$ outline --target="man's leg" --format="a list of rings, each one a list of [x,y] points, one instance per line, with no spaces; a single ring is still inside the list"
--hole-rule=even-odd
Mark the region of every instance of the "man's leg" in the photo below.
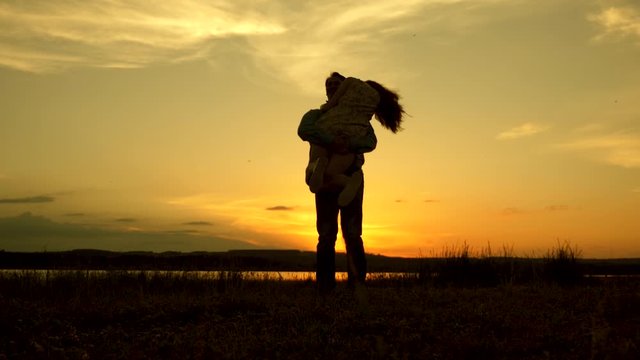
[[[353,287],[356,283],[364,283],[366,276],[367,269],[365,253],[362,237],[363,203],[364,181],[356,194],[355,198],[346,206],[340,209],[341,216],[341,226],[347,250],[348,284]]]
[[[316,279],[318,287],[321,292],[327,292],[335,288],[336,283],[335,276],[335,245],[338,229],[338,215],[339,209],[337,203],[338,194],[334,192],[319,192],[315,194],[316,204],[316,213],[317,219],[316,223],[317,231],[319,235],[317,247],[317,258]]]

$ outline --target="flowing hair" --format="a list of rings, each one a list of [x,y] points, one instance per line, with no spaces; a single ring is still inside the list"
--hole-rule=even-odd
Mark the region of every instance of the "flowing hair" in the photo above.
[[[399,126],[402,123],[404,111],[402,105],[398,102],[399,98],[398,94],[388,89],[376,82],[371,80],[367,80],[366,83],[376,90],[380,96],[380,101],[375,111],[375,117],[382,125],[384,127],[395,133],[403,129]]]

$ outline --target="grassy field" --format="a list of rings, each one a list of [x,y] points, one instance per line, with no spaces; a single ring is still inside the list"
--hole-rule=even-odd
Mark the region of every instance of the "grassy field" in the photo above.
[[[551,281],[537,281],[524,284],[504,282],[488,286],[482,283],[425,281],[418,276],[370,277],[367,286],[351,290],[340,284],[333,294],[319,296],[311,280],[291,281],[272,279],[247,279],[237,272],[220,273],[215,279],[205,279],[187,271],[177,276],[154,272],[131,272],[115,271],[100,273],[81,271],[42,273],[23,271],[0,275],[0,359],[54,358],[63,359],[156,359],[160,358],[233,359],[276,358],[326,359],[638,359],[640,348],[640,283],[637,279],[593,279],[569,285]]]

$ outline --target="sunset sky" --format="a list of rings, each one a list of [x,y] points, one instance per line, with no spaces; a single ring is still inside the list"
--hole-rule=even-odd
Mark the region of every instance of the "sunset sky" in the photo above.
[[[495,253],[506,246],[519,255],[540,255],[560,242],[571,242],[587,257],[640,257],[640,3],[636,0],[512,0],[302,1],[292,0],[160,1],[6,1],[0,7],[0,249],[19,251],[50,251],[80,248],[119,250],[182,251],[270,248],[316,249],[314,200],[303,180],[309,146],[295,134],[302,113],[325,102],[324,78],[331,72],[377,81],[397,91],[408,114],[403,131],[393,135],[373,120],[379,148],[365,157],[364,241],[367,252],[395,256],[430,256],[464,242],[477,251],[490,244]]]

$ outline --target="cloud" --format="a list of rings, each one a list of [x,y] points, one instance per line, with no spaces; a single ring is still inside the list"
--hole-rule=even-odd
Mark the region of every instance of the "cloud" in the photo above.
[[[65,215],[65,216],[70,217],[83,217],[87,214],[81,213],[68,213],[66,214]]]
[[[133,218],[119,218],[114,220],[117,222],[126,223],[130,223],[137,222],[137,219]]]
[[[511,216],[524,214],[526,212],[521,209],[512,207],[508,207],[510,208],[504,208],[502,211],[502,215],[507,216]]]
[[[108,0],[81,1],[65,0],[34,0],[27,2],[0,2],[0,66],[37,73],[63,70],[74,67],[137,68],[156,63],[174,63],[203,59],[213,62],[222,40],[233,40],[235,51],[248,56],[255,66],[266,74],[291,81],[304,90],[316,93],[327,71],[337,70],[355,74],[373,72],[384,79],[399,76],[403,69],[381,67],[380,62],[389,55],[383,45],[385,39],[403,33],[409,35],[430,27],[438,27],[439,34],[443,27],[464,28],[474,23],[471,14],[483,5],[508,2],[504,0],[404,0],[401,5],[392,0],[374,0],[363,2],[340,0],[314,1],[285,1],[222,0],[214,2],[194,0],[168,0],[153,4],[143,0],[118,1]],[[451,17],[448,6],[460,16]]]
[[[605,130],[605,125],[600,123],[589,123],[575,129],[574,132],[579,133],[596,133]]]
[[[266,208],[266,210],[271,211],[289,211],[294,210],[294,207],[291,207],[279,205],[280,206],[275,206]]]
[[[0,199],[0,204],[24,204],[45,203],[49,203],[55,201],[55,198],[48,196],[34,196],[36,197],[14,198],[8,198]]]
[[[295,10],[283,6],[278,13],[288,31],[273,36],[259,37],[252,37],[248,39],[254,50],[253,54],[259,64],[264,64],[295,83],[304,90],[316,93],[325,76],[332,70],[355,75],[376,72],[376,78],[391,81],[409,71],[399,68],[389,69],[381,64],[389,55],[384,41],[400,34],[411,36],[418,31],[437,27],[438,32],[449,26],[457,29],[470,25],[455,23],[451,16],[441,15],[446,7],[455,7],[454,11],[461,17],[470,18],[472,12],[487,4],[494,4],[504,2],[499,0],[406,0],[400,3],[388,0],[374,0],[363,2],[335,1],[297,2]],[[318,69],[326,69],[326,73],[319,73]]]
[[[618,133],[593,135],[572,140],[555,146],[556,148],[568,151],[580,153],[596,161],[626,168],[640,168],[640,134],[620,132]]]
[[[561,211],[565,211],[569,210],[569,207],[565,205],[550,205],[546,207],[545,206],[545,210],[551,212]]]
[[[546,131],[548,127],[541,125],[533,123],[524,123],[524,124],[503,132],[497,135],[497,139],[504,140],[508,140],[521,138],[530,136]]]
[[[0,249],[16,251],[71,250],[69,249],[87,248],[120,251],[215,251],[224,251],[234,249],[250,249],[258,247],[250,243],[215,235],[200,235],[196,233],[185,231],[175,231],[171,232],[161,231],[132,231],[113,229],[108,229],[81,224],[59,223],[44,217],[27,213],[14,217],[0,218]]]
[[[601,10],[599,13],[590,15],[587,19],[600,25],[602,32],[594,38],[597,42],[607,39],[634,38],[640,46],[640,11],[632,6],[619,6],[617,7],[611,7]]]
[[[167,230],[169,231],[165,231],[165,233],[170,234],[199,234],[200,232],[196,230]]]
[[[139,67],[155,62],[167,61],[172,62],[203,57],[210,41],[228,37],[273,34],[282,33],[286,29],[263,11],[264,4],[245,1],[210,2],[193,0],[169,0],[151,4],[143,0],[118,1],[100,0],[85,2],[66,0],[49,1],[43,0],[35,0],[27,2],[0,3],[0,47],[0,65],[22,70],[36,72],[54,71],[74,66],[117,67]]]
[[[198,226],[212,226],[213,224],[209,222],[205,221],[193,221],[189,222],[183,223],[183,225]]]
[[[249,237],[257,242],[274,247],[300,247],[300,241],[316,236],[315,223],[315,207],[295,207],[280,205],[276,206],[270,205],[280,201],[281,197],[239,199],[225,194],[203,193],[167,200],[168,204],[182,208],[186,208],[204,214],[209,218],[216,219],[216,223],[221,227],[227,229],[228,233],[235,234],[239,237],[245,238]]]

